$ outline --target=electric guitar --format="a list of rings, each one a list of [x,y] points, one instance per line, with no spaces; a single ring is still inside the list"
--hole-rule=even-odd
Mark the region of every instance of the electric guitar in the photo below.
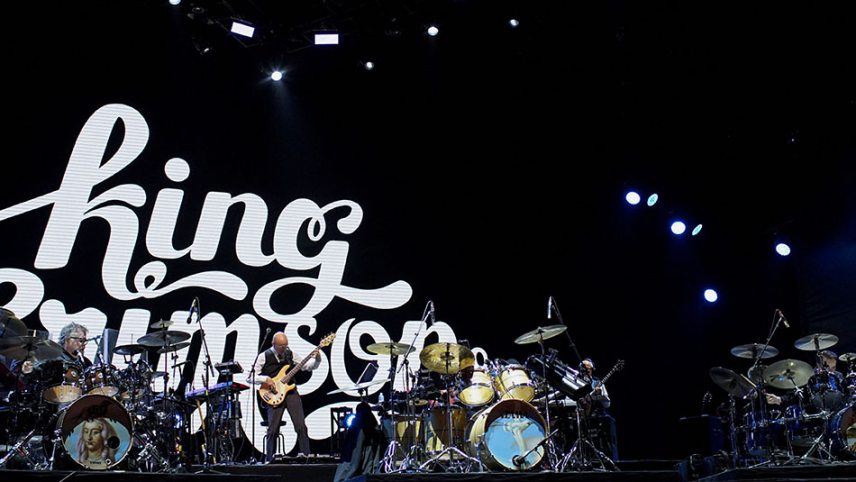
[[[290,383],[295,374],[324,347],[330,345],[337,334],[331,333],[324,337],[315,349],[292,368],[288,365],[283,366],[276,375],[269,377],[269,381],[275,385],[271,388],[260,387],[257,391],[264,402],[273,407],[277,407],[284,401],[286,394],[295,388],[295,384]]]
[[[600,386],[604,384],[613,375],[624,368],[625,360],[619,359],[610,371],[601,379],[599,381],[590,383],[587,387],[588,392],[585,396],[590,399],[591,394]]]

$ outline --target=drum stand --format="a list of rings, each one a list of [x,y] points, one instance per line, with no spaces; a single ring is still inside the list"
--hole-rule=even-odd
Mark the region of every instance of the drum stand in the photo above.
[[[439,465],[443,456],[448,455],[449,459],[449,463],[445,468],[447,472],[470,472],[473,464],[477,464],[480,472],[485,472],[485,467],[480,460],[468,455],[458,448],[453,443],[453,437],[454,429],[452,419],[450,381],[453,375],[444,375],[446,388],[446,397],[448,398],[446,406],[447,417],[448,445],[439,453],[422,464],[419,468],[424,469],[433,463]],[[456,462],[455,457],[456,452],[460,456],[460,460]],[[448,358],[446,372],[448,373]]]
[[[581,471],[594,469],[594,461],[599,462],[602,471],[618,471],[618,468],[612,460],[595,446],[589,439],[587,422],[585,428],[580,413],[582,408],[578,401],[575,411],[578,437],[570,450],[559,463],[559,470],[564,472],[570,463],[571,469]],[[594,459],[589,459],[588,454],[589,449],[594,455]]]

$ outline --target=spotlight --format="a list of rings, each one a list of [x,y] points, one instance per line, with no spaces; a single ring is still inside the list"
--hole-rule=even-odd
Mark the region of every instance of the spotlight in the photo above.
[[[363,63],[364,70],[371,71],[375,66],[374,62],[370,61],[367,61]]]
[[[650,206],[648,207],[654,206],[657,202],[659,198],[658,194],[655,193],[650,195],[647,199],[647,206]]]
[[[781,256],[787,256],[791,254],[791,249],[789,245],[787,243],[783,242],[778,242],[775,247],[775,251]]]
[[[641,201],[641,197],[640,196],[637,192],[633,191],[630,191],[626,193],[625,198],[626,202],[631,205],[637,205]]]
[[[315,33],[314,36],[314,41],[315,45],[339,45],[339,37],[338,33]]]
[[[255,28],[247,23],[232,20],[231,32],[248,38],[253,38]]]
[[[426,33],[430,36],[434,37],[438,35],[439,31],[439,30],[436,26],[432,25],[428,27]]]
[[[703,295],[705,300],[711,303],[716,302],[718,299],[718,293],[713,289],[705,289]]]
[[[283,78],[283,74],[280,70],[276,70],[271,73],[270,78],[274,81],[279,81]]]
[[[346,428],[350,428],[356,418],[356,414],[355,413],[351,413],[346,416],[344,420],[344,424]]]
[[[513,18],[509,20],[509,23],[510,27],[515,28],[519,26],[520,22],[516,19]]]
[[[698,235],[701,231],[703,227],[704,226],[700,223],[696,225],[691,232],[691,235],[694,236]]]
[[[181,0],[169,0],[169,4],[175,6],[179,5],[181,2]]]
[[[671,225],[671,231],[676,235],[682,235],[686,230],[686,226],[684,222],[680,221],[674,221]]]

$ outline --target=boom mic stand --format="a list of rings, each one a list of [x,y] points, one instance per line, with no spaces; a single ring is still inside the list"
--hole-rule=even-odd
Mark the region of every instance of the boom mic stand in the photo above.
[[[251,422],[252,426],[251,434],[252,438],[252,453],[249,464],[256,464],[257,462],[255,455],[256,451],[255,446],[255,435],[256,425],[255,421],[256,411],[256,399],[258,396],[256,390],[256,366],[259,357],[263,352],[261,351],[268,336],[272,330],[268,327],[259,345],[258,344],[257,354],[255,358],[250,372],[251,384],[253,386],[253,390],[251,394],[251,404],[252,418]]]
[[[216,434],[216,428],[212,430],[212,426],[217,423],[211,423],[213,418],[211,414],[210,387],[210,377],[215,374],[211,361],[204,330],[202,323],[202,318],[198,298],[195,299],[197,318],[197,322],[199,325],[199,331],[205,355],[205,369],[203,375],[203,381],[205,389],[206,411],[206,416],[207,422],[204,427],[205,450],[203,456],[203,469],[195,473],[212,473],[223,474],[225,473],[211,469],[211,459],[214,457],[211,451],[214,441],[213,439]]]

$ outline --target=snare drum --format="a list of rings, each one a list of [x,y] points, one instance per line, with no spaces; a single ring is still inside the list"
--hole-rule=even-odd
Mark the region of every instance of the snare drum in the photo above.
[[[60,433],[62,445],[69,458],[77,464],[87,469],[104,470],[112,468],[121,463],[128,453],[132,443],[133,425],[129,414],[118,401],[103,395],[85,395],[62,411],[57,422],[57,429]]]
[[[471,378],[469,382],[459,395],[460,402],[469,407],[481,407],[493,401],[495,395],[493,386],[490,375],[484,368],[480,368],[474,370]]]
[[[507,365],[501,369],[494,379],[494,384],[501,400],[514,399],[529,402],[535,398],[535,386],[529,377],[527,369],[520,365]]]
[[[56,360],[43,363],[40,368],[42,379],[42,385],[48,387],[43,390],[42,395],[45,401],[55,404],[60,404],[72,402],[80,398],[83,394],[83,385],[81,377],[83,371],[82,366],[75,362],[71,362]]]

